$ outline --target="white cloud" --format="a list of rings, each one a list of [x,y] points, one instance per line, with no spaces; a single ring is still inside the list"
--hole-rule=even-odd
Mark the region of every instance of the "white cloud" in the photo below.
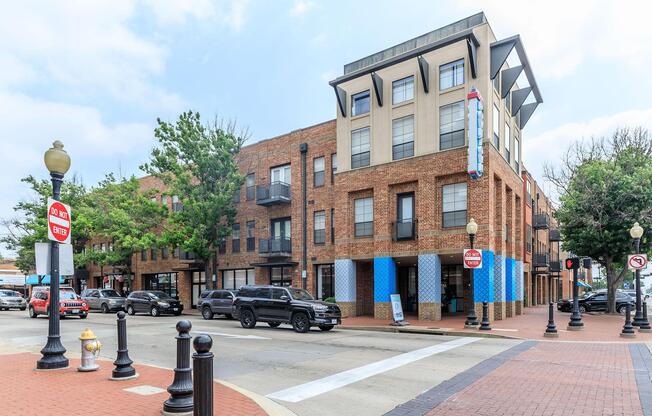
[[[315,3],[311,1],[307,0],[295,0],[293,7],[289,11],[290,16],[299,18],[304,16],[304,15],[315,7]]]

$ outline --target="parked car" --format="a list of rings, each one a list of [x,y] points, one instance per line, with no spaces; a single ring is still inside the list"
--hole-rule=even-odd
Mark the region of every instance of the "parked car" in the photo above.
[[[88,303],[90,310],[99,310],[103,313],[108,313],[110,312],[124,310],[126,299],[113,289],[86,289],[81,293],[81,298]]]
[[[623,292],[628,294],[635,302],[636,299],[636,290],[630,289],[627,289],[623,290]],[[644,293],[641,293],[641,297],[644,302],[649,298],[649,295]]]
[[[77,295],[71,287],[61,287],[59,294],[59,312],[61,317],[73,316],[77,316],[81,319],[85,319],[88,315],[88,304]],[[29,317],[35,318],[42,314],[46,315],[49,313],[50,299],[50,291],[49,287],[42,286],[33,288],[32,292],[32,296],[29,303]]]
[[[197,307],[201,312],[204,319],[208,320],[213,319],[215,314],[223,314],[229,319],[233,319],[233,312],[234,302],[239,292],[236,290],[218,289],[220,290],[209,290],[203,291],[200,295]]]
[[[147,313],[155,317],[164,314],[173,314],[177,316],[181,314],[183,310],[183,305],[179,300],[172,297],[166,293],[161,291],[134,291],[127,297],[125,305],[128,315],[134,315],[137,313]]]
[[[600,291],[598,292],[589,292],[585,293],[579,297],[579,310],[581,313],[607,311],[607,291]],[[626,293],[621,291],[616,291],[616,311],[619,313],[624,313],[626,305],[629,303],[633,308],[635,304],[634,300]],[[573,303],[572,299],[559,301],[557,307],[558,310],[564,312],[572,312]]]
[[[274,328],[283,323],[291,324],[296,332],[303,333],[308,332],[312,326],[317,326],[323,331],[329,331],[336,325],[341,323],[341,311],[337,304],[316,300],[305,290],[296,288],[256,285],[241,287],[234,303],[236,316],[238,317],[243,328],[252,328],[256,325],[257,321],[266,322],[269,326]]]
[[[0,310],[19,309],[22,311],[25,311],[27,307],[27,303],[20,293],[12,290],[0,290]]]

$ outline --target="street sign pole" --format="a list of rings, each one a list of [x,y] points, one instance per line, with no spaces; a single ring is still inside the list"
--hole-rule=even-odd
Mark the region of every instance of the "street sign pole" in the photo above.
[[[573,269],[573,303],[572,314],[567,329],[570,330],[583,330],[584,326],[581,315],[579,311],[578,283],[578,278],[579,258],[570,258],[566,260],[566,269]]]

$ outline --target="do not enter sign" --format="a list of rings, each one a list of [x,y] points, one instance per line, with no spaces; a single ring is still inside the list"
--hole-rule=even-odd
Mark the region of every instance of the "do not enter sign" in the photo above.
[[[463,258],[464,268],[468,268],[473,269],[478,268],[482,268],[482,255],[480,251],[475,249],[465,249],[464,251]]]
[[[60,202],[50,198],[48,198],[48,212],[47,216],[48,230],[48,239],[61,243],[69,244],[71,240],[71,212],[70,207]]]

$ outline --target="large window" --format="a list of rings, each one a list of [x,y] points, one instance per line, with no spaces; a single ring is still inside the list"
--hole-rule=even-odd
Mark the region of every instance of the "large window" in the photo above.
[[[393,120],[392,133],[393,149],[392,147],[393,160],[414,156],[414,115],[408,116]]]
[[[240,251],[240,225],[239,223],[235,223],[232,227],[232,252],[235,253],[239,253]]]
[[[314,244],[325,244],[325,211],[314,211]]]
[[[287,184],[291,184],[291,164],[275,167],[270,169],[270,173],[271,183],[280,182]]]
[[[147,261],[147,250],[141,250],[141,261]],[[93,247],[93,250],[95,250],[95,247]]]
[[[373,235],[373,198],[369,197],[370,198],[361,198],[354,201],[355,231],[355,237],[365,237]]]
[[[367,126],[366,128],[358,129],[351,132],[351,168],[355,168],[367,166],[370,164],[370,130]]]
[[[255,221],[251,220],[253,221],[247,221],[246,226],[247,235],[247,239],[246,243],[248,252],[255,251]]]
[[[352,95],[351,100],[351,115],[355,116],[363,114],[368,113],[370,109],[370,94],[369,90],[368,90]]]
[[[159,274],[143,275],[144,283],[144,290],[157,290],[162,291],[173,297],[177,296],[178,292],[178,277],[177,273],[157,273]]]
[[[323,186],[325,181],[325,159],[323,156],[313,159],[313,178],[314,186],[317,187]]]
[[[222,287],[225,289],[238,289],[245,285],[251,285],[255,284],[255,269],[251,268],[250,269],[246,269],[226,270],[222,271]]]
[[[444,90],[464,83],[464,60],[462,59],[457,61],[440,66],[440,90]]]
[[[464,116],[465,112],[464,107],[464,101],[461,101],[440,107],[440,150],[444,150],[465,145],[464,132],[465,121]]]
[[[317,265],[317,298],[323,300],[330,297],[334,297],[334,264],[327,264],[325,265]]]
[[[465,226],[467,219],[467,187],[466,183],[460,183],[443,186],[443,227]]]
[[[255,197],[255,174],[251,173],[247,175],[246,176],[246,200],[253,200]]]
[[[158,260],[157,259],[157,249],[156,247],[152,247],[150,250],[150,257],[152,261]]]
[[[392,103],[396,104],[414,99],[414,76],[410,76],[396,81],[392,82]]]
[[[500,149],[500,111],[496,105],[494,105],[493,108],[493,140],[494,144],[497,149]]]
[[[337,155],[338,154],[334,153],[332,154],[331,155],[331,183],[334,184],[335,178],[335,174],[337,171]]]
[[[276,286],[292,286],[292,267],[270,267],[270,284]]]
[[[183,208],[183,206],[178,196],[177,195],[173,195],[172,198],[172,208],[173,212],[180,212]]]
[[[515,136],[514,141],[514,165],[517,172],[518,173],[520,173],[520,164],[519,160],[520,148],[520,144],[519,140]]]
[[[505,125],[505,158],[506,158],[509,163],[511,159],[510,150],[511,152],[511,129],[509,123],[506,122]]]

